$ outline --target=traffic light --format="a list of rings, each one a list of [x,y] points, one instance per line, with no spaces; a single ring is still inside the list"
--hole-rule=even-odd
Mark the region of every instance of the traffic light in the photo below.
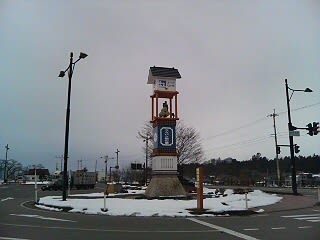
[[[319,133],[319,122],[313,122],[313,134],[316,135]]]
[[[313,136],[314,132],[314,129],[312,123],[310,123],[306,125],[308,132],[309,135],[312,136]]]
[[[280,154],[281,152],[280,146],[276,146],[276,150],[277,154]]]
[[[300,148],[299,150],[300,146],[296,145],[295,144],[294,149],[295,153],[299,153],[300,152]]]

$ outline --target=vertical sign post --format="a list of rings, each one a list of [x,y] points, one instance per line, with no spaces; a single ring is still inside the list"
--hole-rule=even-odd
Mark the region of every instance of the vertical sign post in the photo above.
[[[203,176],[203,167],[199,167],[196,169],[196,173],[197,189],[197,209],[199,210],[203,210]]]

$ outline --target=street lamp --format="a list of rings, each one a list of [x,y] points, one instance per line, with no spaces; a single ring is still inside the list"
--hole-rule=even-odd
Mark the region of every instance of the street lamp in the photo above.
[[[149,145],[148,147],[149,140],[152,140],[152,136],[149,135],[151,134],[147,132],[146,135],[141,134],[143,133],[138,132],[139,137],[141,137],[146,144],[146,145],[145,149],[146,148],[145,152],[146,150],[145,163],[145,172],[144,170],[145,176],[145,186],[147,186],[147,182],[148,172],[147,174],[148,166],[148,151]]]
[[[10,148],[8,147],[8,143],[5,147],[6,151],[5,163],[4,170],[4,183],[7,183],[8,173],[7,169],[8,159],[8,151]]]
[[[114,159],[114,157],[110,158],[109,158],[107,154],[106,156],[102,157],[99,158],[104,158],[105,160],[105,183],[107,183],[107,170],[108,170],[107,166],[108,160]]]
[[[288,122],[289,138],[290,154],[292,169],[292,188],[293,194],[297,195],[298,194],[297,190],[296,175],[295,160],[294,153],[294,149],[293,136],[292,131],[296,130],[295,129],[293,126],[291,121],[290,104],[289,104],[292,97],[293,93],[297,91],[306,92],[311,92],[313,91],[309,88],[304,89],[306,90],[301,90],[293,89],[288,86],[287,79],[285,79],[286,93],[287,102],[288,116]],[[291,90],[292,91],[290,97],[289,96],[289,90]]]
[[[70,55],[70,60],[69,65],[66,70],[60,72],[58,76],[59,77],[64,77],[66,72],[68,71],[68,79],[69,77],[68,86],[68,96],[67,101],[66,120],[65,137],[64,158],[64,162],[63,183],[63,191],[62,200],[64,201],[66,200],[67,180],[68,182],[67,170],[68,150],[69,131],[70,113],[70,107],[71,87],[71,82],[75,65],[80,59],[85,59],[88,55],[86,54],[81,52],[78,59],[74,62],[73,61],[73,52],[71,52]]]

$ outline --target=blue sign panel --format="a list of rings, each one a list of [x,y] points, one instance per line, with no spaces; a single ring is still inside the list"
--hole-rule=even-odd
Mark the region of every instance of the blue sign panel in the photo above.
[[[174,133],[173,135],[174,130],[170,127],[161,127],[160,130],[160,142],[161,146],[167,147],[171,147],[173,145],[173,141]]]
[[[166,125],[168,126],[159,126],[155,128],[154,129],[154,148],[164,151],[175,152],[176,150],[176,137],[175,126],[170,126]]]

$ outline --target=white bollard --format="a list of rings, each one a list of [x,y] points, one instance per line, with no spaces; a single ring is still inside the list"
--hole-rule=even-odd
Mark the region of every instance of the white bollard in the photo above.
[[[248,209],[248,202],[247,191],[245,194],[245,207],[247,211]]]
[[[108,184],[104,192],[104,207],[100,209],[102,210],[100,211],[107,212],[108,210],[106,207],[106,197],[108,194]]]

